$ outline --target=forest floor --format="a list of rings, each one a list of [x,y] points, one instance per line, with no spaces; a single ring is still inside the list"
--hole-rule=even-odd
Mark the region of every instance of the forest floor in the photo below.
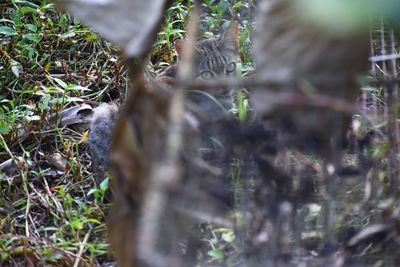
[[[32,0],[28,1],[16,1],[0,4],[0,89],[0,266],[116,266],[107,238],[107,215],[111,205],[107,199],[108,179],[97,185],[92,171],[88,142],[88,131],[93,108],[104,102],[114,102],[123,105],[128,89],[127,70],[122,61],[119,50],[66,13],[58,11],[49,0]],[[335,229],[342,245],[368,224],[385,229],[385,237],[375,236],[371,228],[354,242],[370,238],[374,240],[358,248],[355,258],[370,257],[361,263],[383,263],[379,255],[384,250],[387,256],[381,258],[396,262],[397,252],[393,252],[399,245],[398,235],[393,229],[399,224],[371,224],[376,221],[393,220],[400,208],[391,186],[391,177],[387,168],[390,160],[390,147],[385,129],[385,115],[374,117],[374,124],[364,128],[362,115],[353,115],[352,148],[347,149],[343,160],[348,170],[356,169],[356,174],[349,172],[342,174],[341,179],[333,182],[338,193],[335,197],[336,221]],[[227,23],[233,18],[239,20],[239,37],[243,76],[252,76],[254,68],[251,57],[250,22],[252,1],[204,1],[201,28],[203,38],[220,34],[220,26]],[[190,8],[187,1],[177,1],[170,9],[149,57],[148,72],[155,76],[166,67],[176,61],[176,53],[172,45],[175,40],[183,38]],[[320,202],[325,201],[322,191],[316,190],[313,201],[298,204],[299,219],[304,219],[304,231],[300,233],[304,251],[299,251],[299,262],[323,253],[324,249],[320,247],[323,219]],[[209,244],[205,260],[212,266],[228,266],[243,252],[234,243],[235,229],[220,228],[206,225],[205,243]],[[312,178],[312,183],[316,183],[322,171],[322,162],[318,158],[293,150],[281,156],[300,172]],[[377,113],[383,113],[386,100],[383,87],[365,87],[360,98],[361,104]],[[393,247],[388,247],[388,242],[393,242]]]

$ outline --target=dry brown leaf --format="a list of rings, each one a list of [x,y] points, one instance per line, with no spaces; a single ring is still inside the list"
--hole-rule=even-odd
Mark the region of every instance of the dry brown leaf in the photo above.
[[[59,115],[61,119],[60,122],[60,127],[68,126],[73,125],[77,126],[78,125],[82,125],[83,129],[87,129],[89,124],[90,124],[93,112],[93,110],[91,106],[87,104],[81,104],[61,111]]]
[[[7,171],[8,169],[15,168],[16,166],[11,158],[1,163],[0,164],[0,170],[3,171]]]
[[[67,170],[66,163],[64,159],[60,153],[57,152],[49,155],[45,155],[46,160],[50,163],[49,164],[55,167],[60,170],[65,172]]]
[[[387,231],[393,229],[396,225],[394,220],[389,220],[385,222],[373,224],[366,227],[359,232],[353,237],[349,240],[348,244],[349,246],[353,246],[363,241],[371,238],[376,236],[377,235]]]

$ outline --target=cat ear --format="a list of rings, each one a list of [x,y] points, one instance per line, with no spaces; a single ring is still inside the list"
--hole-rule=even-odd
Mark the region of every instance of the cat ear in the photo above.
[[[175,40],[174,46],[175,44],[175,48],[178,54],[178,57],[181,57],[182,55],[182,50],[184,41],[182,40],[177,40],[176,42]]]
[[[222,36],[223,43],[226,47],[234,49],[234,50],[238,50],[239,45],[238,38],[238,24],[236,21],[232,21],[230,25],[225,31]]]

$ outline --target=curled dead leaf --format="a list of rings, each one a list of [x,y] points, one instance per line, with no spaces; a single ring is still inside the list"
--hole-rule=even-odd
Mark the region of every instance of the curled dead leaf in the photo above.
[[[50,163],[49,164],[55,167],[60,170],[65,172],[67,169],[66,163],[64,159],[60,153],[57,152],[49,155],[45,155],[46,160]]]

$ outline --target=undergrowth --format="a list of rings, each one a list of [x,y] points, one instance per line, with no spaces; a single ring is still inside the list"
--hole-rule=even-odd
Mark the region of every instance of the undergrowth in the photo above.
[[[108,187],[108,179],[98,187],[90,170],[91,162],[88,154],[87,129],[85,122],[77,120],[69,124],[63,123],[60,118],[64,111],[72,112],[74,107],[82,107],[77,112],[84,112],[102,102],[112,101],[122,104],[127,92],[127,71],[123,64],[118,50],[95,33],[67,14],[56,10],[53,3],[48,0],[37,0],[23,1],[13,0],[0,5],[0,78],[0,162],[8,171],[0,173],[0,228],[1,266],[18,266],[22,264],[65,266],[100,266],[114,261],[106,238],[106,219],[110,204],[106,201],[105,192]],[[205,1],[203,8],[208,15],[201,19],[201,38],[207,38],[220,31],[220,27],[233,19],[238,19],[240,15],[249,17],[239,24],[240,47],[243,60],[243,76],[252,72],[249,36],[250,14],[242,14],[252,2],[211,1]],[[192,3],[188,1],[178,0],[169,9],[162,27],[152,48],[148,70],[155,75],[168,65],[176,62],[176,53],[173,46],[174,41],[184,38],[185,30]],[[225,258],[224,253],[237,253],[231,242],[235,239],[233,229],[219,229],[209,224],[205,241],[211,245],[208,254],[211,261],[222,262]],[[245,121],[248,105],[247,100],[239,93],[239,118]],[[240,182],[239,170],[232,173],[233,185],[238,186]]]
[[[107,215],[110,205],[107,199],[108,179],[97,186],[91,168],[91,161],[88,151],[88,124],[82,117],[99,103],[113,101],[123,106],[128,86],[127,71],[116,48],[66,13],[57,11],[50,0],[11,1],[0,4],[0,168],[5,169],[0,174],[0,266],[36,265],[73,266],[104,266],[115,262],[107,240],[106,229]],[[398,210],[398,203],[391,195],[396,189],[390,188],[390,179],[394,179],[387,170],[390,154],[390,143],[382,132],[387,126],[384,117],[370,118],[369,127],[363,127],[367,120],[361,115],[355,115],[350,139],[354,147],[346,151],[343,161],[348,170],[360,168],[365,175],[364,184],[355,184],[356,178],[344,173],[346,179],[332,181],[342,194],[335,228],[344,240],[349,239],[353,233],[377,218],[395,214]],[[223,27],[233,20],[239,21],[239,38],[242,63],[238,69],[237,77],[253,76],[250,32],[252,20],[253,1],[204,0],[201,9],[199,38],[209,38],[220,34]],[[178,59],[173,42],[184,37],[193,2],[189,0],[177,0],[169,7],[148,59],[148,71],[154,76]],[[207,251],[202,251],[205,263],[225,266],[237,261],[243,251],[236,244],[236,229],[223,228],[212,224],[200,225],[202,233],[202,240],[207,246]],[[305,231],[299,233],[300,239],[312,253],[306,257],[311,258],[323,250],[318,246],[322,233],[321,205],[316,202],[298,204],[297,213],[305,222]],[[312,191],[319,179],[313,179],[323,172],[321,160],[311,155],[304,155],[297,151],[280,151],[278,166],[302,170],[310,180],[309,187],[302,191]],[[238,226],[246,217],[240,207],[239,193],[245,187],[241,159],[233,159],[230,165],[230,183],[234,209],[231,214]],[[372,106],[381,111],[385,109],[385,88],[363,88],[366,109]],[[250,108],[245,88],[241,88],[236,95],[237,106],[234,111],[238,126],[248,121]],[[370,198],[374,204],[361,216],[342,215],[353,207],[346,206],[355,196]],[[248,189],[255,190],[253,182],[249,178]],[[379,248],[369,253],[373,256],[381,252]],[[356,202],[367,206],[361,199]],[[360,255],[369,249],[369,245]],[[377,77],[383,74],[372,74]]]

